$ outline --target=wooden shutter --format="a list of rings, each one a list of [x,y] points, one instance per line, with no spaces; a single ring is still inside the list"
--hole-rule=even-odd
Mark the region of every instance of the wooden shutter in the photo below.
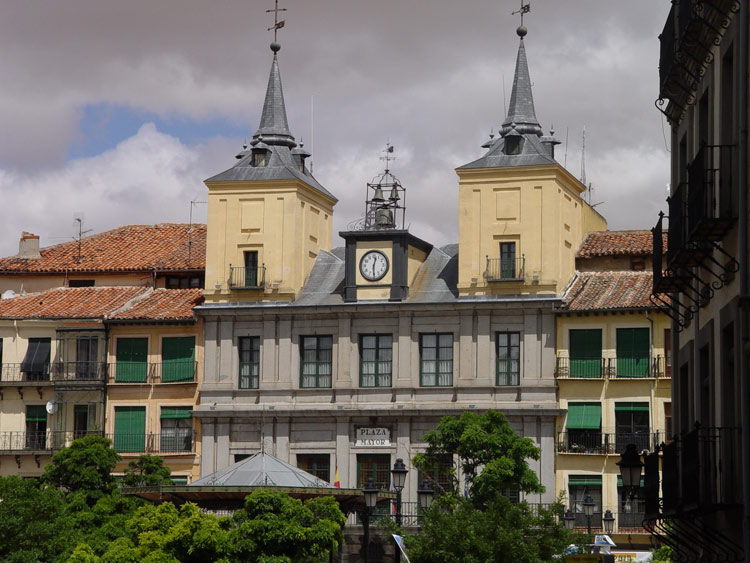
[[[617,330],[616,344],[617,348],[617,377],[648,377],[649,373],[649,355],[650,345],[648,328],[621,328]]]
[[[162,341],[162,382],[194,381],[195,361],[195,337],[191,336],[189,337],[165,337]]]
[[[123,407],[115,407],[115,433],[114,446],[116,451],[121,452],[145,452],[145,428],[146,422],[145,411],[145,407],[136,407],[125,406]]]
[[[146,383],[147,377],[148,338],[118,338],[116,349],[116,363],[115,382],[135,382]]]
[[[602,340],[602,329],[590,329],[582,330],[578,329],[569,331],[570,343],[570,363],[571,377],[588,378],[597,378],[601,377]]]

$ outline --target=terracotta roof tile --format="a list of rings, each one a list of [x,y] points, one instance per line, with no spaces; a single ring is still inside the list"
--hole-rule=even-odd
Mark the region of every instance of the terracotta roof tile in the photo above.
[[[566,309],[575,311],[646,308],[656,308],[649,298],[652,292],[653,276],[651,272],[615,271],[607,272],[578,272],[566,294]]]
[[[623,256],[627,255],[644,256],[650,256],[653,252],[653,238],[650,230],[625,230],[621,231],[600,231],[588,233],[582,243],[576,257],[583,258],[602,256]],[[666,252],[667,235],[665,231],[663,238],[664,249]]]
[[[190,320],[194,318],[193,308],[203,302],[202,289],[158,289],[143,298],[130,304],[122,310],[115,312],[108,317],[113,320]]]
[[[131,225],[121,227],[82,239],[79,262],[78,241],[71,241],[41,249],[41,258],[24,258],[12,257],[0,258],[0,273],[106,272],[153,271],[205,270],[206,236],[206,226],[202,224],[161,223],[154,225]]]
[[[0,318],[64,319],[87,318],[102,318],[106,315],[125,306],[128,302],[151,291],[148,287],[121,286],[116,287],[56,288],[41,292],[18,295],[12,298],[0,300]]]

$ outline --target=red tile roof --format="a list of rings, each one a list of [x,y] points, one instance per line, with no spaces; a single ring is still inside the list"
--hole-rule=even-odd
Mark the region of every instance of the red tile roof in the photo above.
[[[168,271],[205,270],[206,236],[206,226],[202,224],[192,224],[161,223],[154,225],[131,225],[121,227],[81,239],[80,262],[78,241],[71,241],[41,249],[41,258],[24,258],[12,257],[0,258],[0,273],[49,273],[76,272],[99,272]]]
[[[617,271],[607,272],[578,272],[566,294],[566,310],[576,311],[656,308],[649,298],[652,292],[653,276],[651,272]]]
[[[600,231],[587,233],[577,253],[577,257],[584,258],[603,256],[625,256],[629,255],[640,256],[650,256],[653,252],[653,238],[650,230],[625,230],[621,231]],[[663,245],[666,252],[667,236],[666,231],[663,235]]]
[[[124,309],[110,315],[108,319],[117,320],[190,320],[194,318],[193,308],[203,302],[202,289],[158,289],[143,298],[136,301]]]
[[[41,292],[18,295],[12,298],[0,300],[0,318],[28,319],[63,319],[86,318],[102,318],[106,315],[123,307],[131,300],[150,291],[149,287],[140,287],[124,286],[116,287],[56,288]]]

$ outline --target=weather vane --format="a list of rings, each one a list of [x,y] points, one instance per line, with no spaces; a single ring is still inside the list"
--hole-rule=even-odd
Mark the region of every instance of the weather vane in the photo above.
[[[266,10],[267,14],[268,13],[274,12],[274,25],[268,28],[268,31],[274,30],[274,42],[277,42],[277,33],[279,29],[283,28],[285,24],[284,20],[279,21],[278,18],[279,12],[287,11],[287,8],[278,8],[278,0],[275,0],[275,8],[273,9]]]
[[[521,5],[519,10],[517,11],[512,12],[512,15],[520,14],[521,22],[520,26],[523,26],[523,15],[530,12],[530,2],[524,4],[523,0],[521,0]]]
[[[386,145],[386,149],[383,150],[384,156],[379,158],[384,161],[385,161],[386,165],[386,172],[390,171],[389,170],[389,165],[390,161],[396,160],[396,157],[391,155],[394,151],[394,147],[387,141]]]

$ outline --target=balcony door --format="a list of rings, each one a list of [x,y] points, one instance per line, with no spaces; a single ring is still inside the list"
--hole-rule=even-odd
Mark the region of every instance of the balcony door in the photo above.
[[[164,337],[162,341],[162,382],[166,383],[171,382],[190,382],[194,381],[195,371],[195,336],[187,337]]]
[[[76,341],[76,346],[77,350],[75,375],[76,379],[90,380],[97,379],[98,369],[98,337],[94,336],[79,336]]]
[[[500,279],[516,279],[516,242],[500,242]]]
[[[28,405],[26,408],[26,439],[25,448],[35,450],[42,450],[46,449],[47,416],[45,405]]]
[[[580,378],[601,378],[602,349],[602,329],[573,329],[569,331],[570,345],[570,376]]]
[[[191,411],[192,407],[187,406],[185,407],[162,407],[160,416],[161,430],[160,440],[161,438],[160,453],[171,453],[192,452],[192,424]]]
[[[245,280],[245,287],[258,287],[258,251],[245,251],[244,254]]]
[[[51,342],[51,338],[29,338],[27,350],[21,365],[21,369],[27,381],[49,380],[49,371]]]
[[[118,338],[116,348],[116,363],[115,382],[138,383],[145,383],[147,379],[147,372],[148,342],[148,338]]]
[[[628,444],[635,444],[639,452],[646,450],[651,450],[649,427],[649,407],[647,402],[616,402],[615,407],[616,441],[616,453],[622,453]]]
[[[616,330],[617,362],[617,378],[621,377],[644,378],[649,376],[649,355],[650,349],[649,328],[620,328]]]
[[[123,406],[115,408],[114,435],[114,448],[117,452],[130,453],[145,453],[146,425],[146,408],[135,406]]]

